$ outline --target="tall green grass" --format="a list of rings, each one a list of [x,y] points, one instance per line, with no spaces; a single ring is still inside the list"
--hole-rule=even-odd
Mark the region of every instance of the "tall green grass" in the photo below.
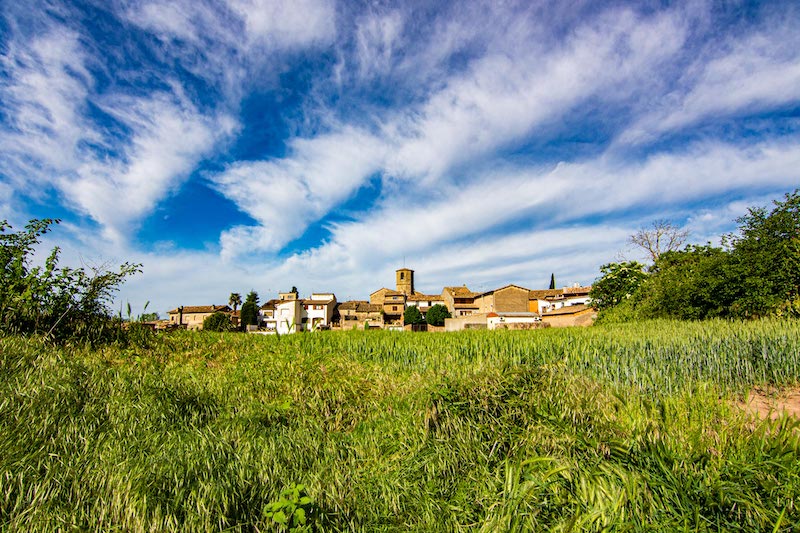
[[[730,530],[792,531],[800,521],[800,423],[788,418],[760,421],[747,418],[730,401],[754,386],[796,386],[800,381],[800,323],[764,320],[752,323],[708,322],[697,323],[655,322],[583,329],[439,334],[376,332],[331,332],[275,337],[235,334],[181,333],[160,338],[146,347],[56,348],[38,339],[0,338],[0,529],[11,531],[93,530],[102,531],[269,531],[277,529],[267,515],[268,505],[293,483],[303,483],[312,499],[309,528],[326,531],[599,531]]]

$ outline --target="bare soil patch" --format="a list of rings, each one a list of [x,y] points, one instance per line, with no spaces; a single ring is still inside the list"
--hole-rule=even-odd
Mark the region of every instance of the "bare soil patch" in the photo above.
[[[782,390],[775,390],[753,389],[744,401],[737,402],[737,405],[748,413],[759,418],[766,418],[777,419],[784,413],[795,418],[800,419],[800,386],[795,388]]]

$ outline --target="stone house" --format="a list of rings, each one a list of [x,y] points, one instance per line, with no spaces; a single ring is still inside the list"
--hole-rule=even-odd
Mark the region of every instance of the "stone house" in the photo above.
[[[205,318],[216,312],[220,312],[231,315],[232,311],[230,307],[226,305],[207,305],[205,306],[181,306],[168,312],[169,320],[169,324],[180,326],[192,330],[202,330]]]
[[[475,299],[478,294],[470,290],[465,286],[444,287],[441,295],[444,304],[453,318],[471,315],[478,312],[479,306],[475,303]]]
[[[485,292],[475,297],[474,302],[478,308],[477,313],[527,313],[531,312],[529,305],[530,290],[520,286],[511,284],[503,287]]]

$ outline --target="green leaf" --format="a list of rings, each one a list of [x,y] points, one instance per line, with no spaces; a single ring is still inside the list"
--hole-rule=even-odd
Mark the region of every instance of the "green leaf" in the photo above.
[[[287,522],[287,518],[286,514],[282,511],[278,511],[273,515],[272,519],[275,523],[282,524],[286,524]]]

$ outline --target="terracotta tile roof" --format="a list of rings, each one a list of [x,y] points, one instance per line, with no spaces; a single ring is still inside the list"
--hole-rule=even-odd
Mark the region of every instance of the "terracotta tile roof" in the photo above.
[[[346,301],[338,304],[337,308],[341,310],[358,310],[359,305],[370,304],[366,301]]]
[[[417,292],[407,297],[407,300],[412,301],[443,301],[442,295],[427,295]]]
[[[466,298],[474,297],[479,294],[472,291],[465,286],[456,286],[452,287],[444,287],[444,291],[449,292],[453,297]]]
[[[530,293],[530,289],[525,288],[515,284],[509,284],[504,286],[484,292],[477,295],[475,296],[482,296],[490,294],[499,291],[510,288],[516,288],[525,291],[529,291]]]
[[[529,299],[545,299],[562,296],[564,292],[563,289],[547,289],[543,290],[529,290]]]
[[[380,304],[367,304],[368,306],[366,312],[375,313],[380,313],[381,310],[382,312],[383,306]],[[359,311],[361,311],[363,306],[359,306]]]
[[[301,304],[306,305],[327,305],[333,302],[333,300],[320,300],[302,299],[304,300],[300,300]]]
[[[576,287],[564,287],[564,295],[588,295],[592,288],[591,284],[590,286]]]
[[[589,306],[584,304],[578,304],[580,305],[565,306],[550,312],[542,313],[543,317],[549,316],[562,315],[567,315],[580,313],[580,312],[593,309]]]
[[[277,299],[271,299],[263,304],[260,308],[262,310],[270,310],[270,309],[274,310],[276,305],[276,304],[281,302],[281,300]]]
[[[385,292],[385,296],[393,296],[404,295],[404,293],[400,291],[392,290],[387,290],[387,292]]]
[[[208,305],[204,306],[183,306],[183,314],[203,313],[224,312],[230,312],[231,308],[226,305]],[[169,314],[180,314],[179,308],[167,312]]]
[[[370,293],[370,297],[371,296],[382,291],[390,291],[392,290],[385,287],[382,288],[377,290]]]

